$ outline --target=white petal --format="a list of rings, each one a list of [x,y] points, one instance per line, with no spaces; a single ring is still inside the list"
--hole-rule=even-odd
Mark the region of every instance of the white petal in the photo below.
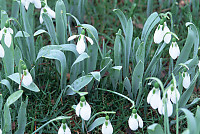
[[[80,110],[81,106],[80,105],[80,101],[76,107],[76,114],[79,118]]]
[[[73,40],[78,37],[80,36],[78,35],[73,35],[69,37],[68,40],[69,41]]]
[[[58,134],[71,134],[71,132],[69,128],[65,122],[66,129],[64,131],[63,126],[64,124],[62,122],[61,126],[58,131]]]
[[[81,108],[80,113],[82,119],[87,121],[87,119],[88,121],[91,115],[91,109],[90,105],[86,102],[85,101],[86,105],[85,105]]]
[[[164,34],[164,32],[162,30],[163,25],[160,25],[160,23],[156,30],[154,34],[154,42],[158,44],[162,42]],[[158,30],[158,28],[159,28],[159,29]]]
[[[170,44],[169,53],[172,58],[172,59],[176,59],[180,54],[180,50],[178,51],[177,52],[177,47],[175,45],[177,44],[173,43],[171,45]]]
[[[167,109],[168,117],[172,115],[173,111],[173,106],[170,100],[168,100],[167,103]]]
[[[138,122],[135,118],[134,115],[132,116],[130,116],[128,122],[130,129],[133,130],[133,131],[138,129]]]
[[[147,97],[147,102],[149,105],[152,95],[153,97],[153,93],[154,87],[149,93]]]
[[[55,12],[47,6],[46,5],[46,9],[48,14],[51,18],[55,18]]]
[[[190,76],[186,71],[185,76],[183,79],[183,87],[187,89],[190,85]]]
[[[0,128],[0,134],[2,134],[2,130]]]
[[[33,2],[36,8],[41,8],[41,4],[40,0],[33,0]]]
[[[4,41],[8,48],[9,47],[11,46],[12,38],[11,34],[7,32],[5,35]]]
[[[200,60],[198,64],[199,70],[200,72]]]
[[[80,38],[77,43],[76,48],[77,52],[80,54],[81,54],[85,51],[86,47],[86,45],[83,37],[81,35]]]
[[[158,110],[159,114],[163,115],[163,100],[161,100],[159,104]]]
[[[137,114],[137,119],[139,123],[139,127],[142,128],[143,128],[143,121],[141,117]]]
[[[165,35],[164,36],[164,42],[168,44],[171,40],[171,34],[168,33],[168,34],[165,33],[170,32],[169,28],[168,28],[166,23],[165,22],[164,30],[163,30]]]
[[[93,44],[93,40],[89,37],[85,36],[88,41],[89,41],[92,46]]]
[[[180,98],[180,94],[178,90],[175,88],[171,95],[171,100],[175,105],[176,103],[179,99]],[[177,100],[177,101],[176,102],[176,100]]]
[[[0,41],[2,39],[3,33],[3,28],[0,32]]]
[[[39,21],[40,19],[40,24],[44,23],[43,22],[42,14],[45,12],[43,11],[44,9],[43,7],[40,12],[40,16]]]
[[[7,32],[10,32],[8,33],[13,34],[13,30],[11,28],[7,28]]]
[[[3,58],[5,54],[5,52],[1,44],[0,45],[0,58]]]
[[[178,44],[176,44],[176,48],[177,56],[181,55],[180,54],[180,50]]]
[[[110,122],[111,121],[108,121],[108,125],[106,126],[105,122],[102,126],[102,134],[112,134],[113,132],[113,128]]]
[[[155,94],[153,94],[150,101],[150,105],[151,105],[153,109],[157,109],[161,100],[160,97],[160,90],[156,89],[156,90]]]
[[[33,82],[31,74],[27,71],[29,70],[25,70],[26,72],[26,76],[25,74],[22,81],[25,86],[28,86]]]

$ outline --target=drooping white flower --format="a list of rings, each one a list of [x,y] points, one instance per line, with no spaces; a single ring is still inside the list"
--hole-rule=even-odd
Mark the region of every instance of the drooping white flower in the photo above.
[[[2,130],[0,128],[0,134],[2,134]]]
[[[22,81],[25,86],[28,86],[33,82],[31,74],[29,73],[27,69],[25,70],[23,70],[23,76],[24,74]]]
[[[163,97],[162,102],[161,100],[158,108],[158,110],[159,114],[164,115],[165,113],[165,106],[164,102],[165,100],[167,104],[166,107],[167,106],[166,110],[167,108],[167,114],[169,118],[172,114],[173,112],[173,106],[169,98],[167,97],[168,98]]]
[[[66,123],[62,123],[61,126],[58,131],[58,134],[71,134],[71,130],[69,128]]]
[[[134,131],[138,129],[138,127],[142,128],[143,126],[143,121],[141,117],[136,113],[136,109],[133,109],[131,116],[129,118],[128,122],[130,129]]]
[[[42,25],[43,21],[42,14],[45,13],[47,13],[50,18],[55,18],[55,12],[48,6],[46,2],[44,3],[43,1],[41,10],[40,15],[40,22]]]
[[[5,54],[4,48],[3,48],[1,44],[0,45],[0,58],[3,58]]]
[[[169,49],[169,53],[172,58],[172,59],[176,59],[180,54],[180,50],[175,38],[172,39],[172,44],[171,44]]]
[[[109,119],[109,116],[106,116],[106,120],[102,126],[102,134],[112,134],[113,132],[113,128],[111,123]]]
[[[170,34],[166,32],[170,32],[170,30],[167,26],[167,22],[166,24],[165,19],[164,17],[163,19],[161,19],[160,23],[156,29],[155,33],[154,34],[154,42],[158,44],[162,42],[164,39],[164,42],[168,44],[170,42],[171,38],[171,34]]]
[[[81,53],[85,52],[86,47],[85,38],[89,41],[92,46],[93,44],[93,40],[89,37],[85,36],[85,31],[84,29],[80,35],[74,35],[69,37],[68,40],[69,41],[70,41],[78,37],[79,37],[78,40],[76,47],[77,52],[80,54],[83,54]]]
[[[176,87],[175,88],[172,84],[170,89],[168,89],[167,94],[168,95],[170,100],[175,104],[177,103],[180,97],[180,94]]]
[[[0,41],[2,38],[4,34],[4,41],[8,48],[9,47],[10,47],[12,42],[12,38],[13,30],[9,27],[7,25],[7,29],[5,26],[0,32]]]
[[[160,95],[159,83],[158,85],[157,81],[154,85],[153,89],[150,91],[147,97],[147,103],[150,104],[153,109],[157,109],[159,106],[161,100]]]
[[[91,107],[90,106],[85,99],[85,98],[83,95],[80,100],[80,101],[76,107],[76,114],[79,118],[79,114],[80,115],[82,119],[87,121],[87,119],[88,121],[91,115]]]
[[[41,8],[41,1],[39,0],[21,0],[21,2],[25,7],[28,11],[29,4],[32,3],[34,4],[36,8]]]
[[[183,87],[187,89],[190,85],[190,77],[189,73],[188,73],[186,68],[184,68],[184,72],[182,73],[183,79]]]

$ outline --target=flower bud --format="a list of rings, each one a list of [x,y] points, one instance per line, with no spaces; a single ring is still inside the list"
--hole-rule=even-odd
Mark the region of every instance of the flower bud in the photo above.
[[[136,114],[137,110],[135,109],[133,109],[132,112],[134,114]]]
[[[81,102],[85,102],[85,97],[83,95],[80,99]]]
[[[109,120],[109,116],[107,114],[106,119],[107,120]]]
[[[158,88],[159,86],[158,82],[157,81],[154,85],[155,88]]]

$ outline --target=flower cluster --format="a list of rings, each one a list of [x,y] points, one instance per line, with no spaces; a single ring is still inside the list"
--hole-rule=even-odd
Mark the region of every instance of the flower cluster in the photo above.
[[[42,14],[44,13],[47,13],[50,18],[55,18],[55,12],[51,9],[50,8],[47,4],[46,0],[41,2],[40,0],[21,0],[21,2],[25,7],[28,11],[28,8],[31,2],[32,3],[34,4],[36,8],[40,9],[41,7],[40,18],[40,20],[39,18],[41,25],[43,22]]]
[[[159,86],[160,85],[156,82],[154,85],[153,89],[150,91],[147,97],[147,103],[150,104],[153,109],[158,109],[158,110],[161,115],[165,113],[164,110],[165,112],[165,103],[167,107],[166,109],[167,109],[168,116],[171,116],[173,112],[173,107],[172,103],[176,104],[178,101],[180,97],[180,94],[176,87],[175,88],[173,84],[171,84],[169,88],[167,88],[164,94],[162,100],[161,98]]]

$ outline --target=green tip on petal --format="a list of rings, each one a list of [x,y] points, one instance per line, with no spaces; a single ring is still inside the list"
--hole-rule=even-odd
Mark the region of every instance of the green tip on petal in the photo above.
[[[63,130],[66,130],[66,125],[64,123],[63,128]]]
[[[105,125],[108,126],[108,121],[107,122],[106,120]]]
[[[157,81],[154,85],[155,88],[159,88],[159,85]]]
[[[85,97],[83,95],[80,100],[81,102],[85,102]]]
[[[134,114],[136,114],[137,110],[135,109],[133,109],[132,112]]]
[[[160,25],[163,25],[165,21],[163,20],[165,19],[161,19],[160,21]]]
[[[153,90],[153,94],[155,94],[156,90]]]
[[[106,119],[107,120],[109,120],[109,116],[107,114]]]
[[[63,119],[62,122],[63,124],[66,123],[66,119]]]
[[[85,30],[83,29],[81,33],[83,35],[85,35]]]
[[[184,67],[183,71],[186,72],[187,72],[187,68]]]
[[[137,119],[137,114],[134,115],[135,119]]]

